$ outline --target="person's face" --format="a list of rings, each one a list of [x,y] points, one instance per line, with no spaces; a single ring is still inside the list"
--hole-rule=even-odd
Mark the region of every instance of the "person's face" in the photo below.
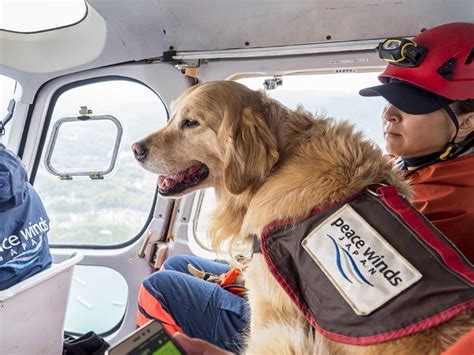
[[[421,156],[436,152],[442,150],[455,134],[455,128],[445,110],[441,109],[428,114],[418,115],[413,115],[403,112],[388,102],[383,111],[383,123],[385,146],[387,152],[394,155],[405,158]]]

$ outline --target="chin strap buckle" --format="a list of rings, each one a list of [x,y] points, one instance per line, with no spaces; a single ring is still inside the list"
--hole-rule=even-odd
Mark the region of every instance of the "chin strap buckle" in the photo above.
[[[449,158],[452,151],[455,145],[453,144],[449,144],[449,145],[446,149],[439,157],[439,159],[443,161],[448,159]]]

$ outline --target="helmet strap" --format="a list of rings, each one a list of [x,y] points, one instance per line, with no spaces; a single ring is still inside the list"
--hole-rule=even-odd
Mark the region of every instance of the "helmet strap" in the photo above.
[[[439,156],[440,161],[441,160],[446,160],[452,157],[457,150],[458,146],[459,145],[455,143],[455,139],[456,139],[460,128],[458,119],[448,104],[446,104],[438,95],[437,97],[438,101],[441,103],[444,109],[447,113],[453,123],[455,127],[456,131],[453,137],[444,150]]]
[[[412,170],[409,170],[405,176],[410,175],[419,169],[439,162],[453,159],[471,150],[474,144],[474,132],[470,133],[466,139],[461,142],[455,144],[453,143],[448,143],[447,147],[445,150],[419,157],[405,158],[400,158],[397,164],[400,170],[407,170],[409,167],[416,168]],[[443,160],[441,156],[446,155]]]
[[[439,157],[441,152],[436,152],[427,155],[407,158],[408,157],[400,158],[400,159],[403,163],[401,164],[399,169],[404,170],[410,167],[413,168],[418,167],[425,166],[439,162]]]
[[[452,110],[438,95],[437,97],[453,123],[455,125],[456,131],[453,137],[443,150],[438,152],[429,154],[424,156],[408,158],[400,158],[401,162],[400,169],[405,170],[409,167],[417,168],[413,170],[410,170],[410,174],[422,167],[428,166],[443,161],[453,159],[472,148],[474,141],[474,133],[471,133],[463,142],[455,143],[459,130],[459,122],[456,116]]]

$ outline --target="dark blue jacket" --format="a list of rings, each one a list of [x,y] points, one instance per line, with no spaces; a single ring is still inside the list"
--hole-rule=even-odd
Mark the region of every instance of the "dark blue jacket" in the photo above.
[[[27,173],[20,159],[13,153],[0,144],[0,290],[5,289],[51,266],[51,256],[49,250],[47,234],[49,230],[49,219],[41,201],[35,190],[27,180]]]

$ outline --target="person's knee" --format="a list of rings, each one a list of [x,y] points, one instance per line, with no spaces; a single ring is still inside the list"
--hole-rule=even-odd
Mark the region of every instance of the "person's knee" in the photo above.
[[[141,286],[147,290],[149,290],[151,285],[153,285],[156,283],[155,280],[155,274],[157,274],[158,273],[154,273],[147,276],[147,277],[143,279],[142,284]]]
[[[169,258],[164,262],[162,270],[170,270],[182,272],[187,272],[187,270],[188,260],[183,256],[177,255],[179,256],[173,256]]]
[[[155,272],[151,274],[144,279],[142,283],[142,286],[149,292],[154,292],[158,291],[159,288],[167,287],[170,281],[170,277],[166,271],[162,271],[158,272]]]

